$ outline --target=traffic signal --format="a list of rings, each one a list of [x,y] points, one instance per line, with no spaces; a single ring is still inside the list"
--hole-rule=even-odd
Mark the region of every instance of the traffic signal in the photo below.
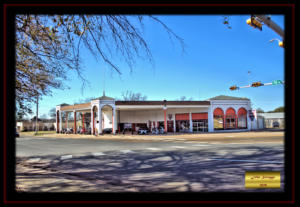
[[[236,90],[240,88],[236,86],[232,86],[231,85],[230,90]]]
[[[262,86],[264,85],[260,82],[255,82],[253,83],[252,83],[251,87],[257,87]]]
[[[262,31],[262,24],[257,18],[252,16],[251,18],[247,19],[247,21],[246,21],[248,25],[253,26],[251,27],[257,28]]]
[[[284,47],[284,43],[281,41],[280,40],[279,45],[280,47]]]

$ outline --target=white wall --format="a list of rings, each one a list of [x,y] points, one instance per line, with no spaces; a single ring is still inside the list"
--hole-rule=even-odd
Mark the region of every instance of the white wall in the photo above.
[[[120,123],[148,123],[149,119],[151,121],[164,121],[164,113],[163,109],[159,110],[126,110],[128,111],[121,110],[120,113]],[[175,114],[186,113],[201,113],[208,112],[208,107],[206,108],[190,108],[192,109],[186,108],[182,109],[178,109],[170,108],[172,109],[167,109],[167,120],[169,120],[168,115],[168,114],[172,114],[172,119],[170,120],[175,120]]]

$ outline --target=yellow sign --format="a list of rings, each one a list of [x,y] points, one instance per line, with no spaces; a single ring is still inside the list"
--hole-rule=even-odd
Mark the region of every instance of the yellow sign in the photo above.
[[[250,172],[245,172],[245,188],[280,188],[280,172],[261,171],[260,172],[254,171]]]

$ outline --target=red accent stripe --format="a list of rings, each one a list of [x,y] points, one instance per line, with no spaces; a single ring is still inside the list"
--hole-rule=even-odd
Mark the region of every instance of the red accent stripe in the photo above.
[[[227,108],[226,115],[235,115],[235,110],[233,108],[229,108],[228,110]]]
[[[214,115],[219,115],[224,116],[224,113],[222,109],[220,108],[216,108],[214,111]]]
[[[240,108],[238,111],[238,115],[247,115],[247,110],[244,108]]]
[[[187,113],[183,113],[185,114],[175,114],[175,119],[178,120],[189,120],[189,114]]]
[[[208,119],[208,113],[192,113],[192,120],[207,119]]]

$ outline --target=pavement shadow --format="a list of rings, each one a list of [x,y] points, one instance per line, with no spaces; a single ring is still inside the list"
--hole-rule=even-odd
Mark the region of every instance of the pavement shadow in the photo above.
[[[107,152],[103,155],[96,156],[88,155],[77,157],[71,159],[61,160],[57,157],[50,158],[46,156],[35,162],[29,162],[34,157],[24,158],[17,158],[16,177],[16,182],[20,189],[27,192],[127,192],[237,192],[246,191],[265,192],[270,192],[283,191],[284,187],[284,153],[282,148],[260,148],[248,146],[242,149],[228,150],[213,152],[209,150],[185,151],[181,150],[153,152],[138,151],[133,153]],[[246,171],[281,171],[281,189],[245,189],[244,184],[244,175]]]

